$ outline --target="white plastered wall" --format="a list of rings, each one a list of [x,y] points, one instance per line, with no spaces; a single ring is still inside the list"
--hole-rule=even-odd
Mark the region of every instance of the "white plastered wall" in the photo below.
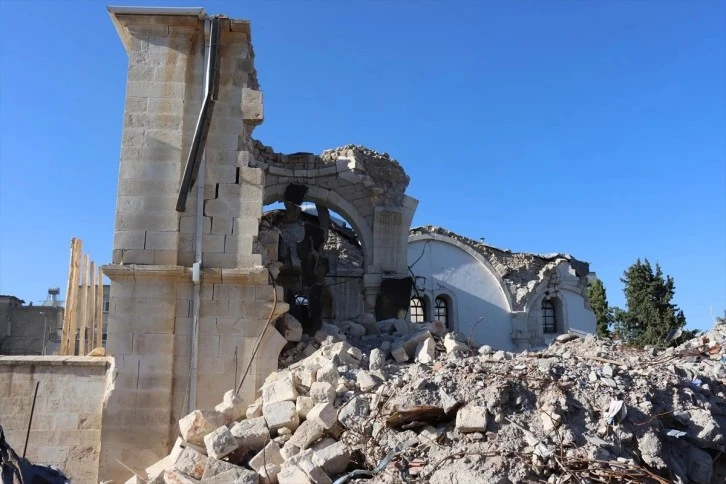
[[[471,339],[478,345],[488,344],[497,349],[514,350],[511,335],[510,303],[499,279],[486,261],[472,250],[457,241],[438,235],[429,236],[413,236],[409,239],[408,254],[408,265],[412,267],[413,275],[426,278],[424,293],[432,304],[436,296],[443,294],[450,297],[452,304],[450,308],[450,328]],[[427,313],[428,318],[432,315],[430,306]]]

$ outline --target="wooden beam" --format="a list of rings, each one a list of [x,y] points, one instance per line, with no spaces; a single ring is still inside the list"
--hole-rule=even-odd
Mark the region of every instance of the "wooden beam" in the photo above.
[[[88,338],[86,344],[85,354],[90,353],[93,349],[94,338],[96,311],[96,298],[95,294],[96,290],[95,279],[95,263],[91,261],[89,273],[89,284],[88,307],[89,316],[88,317],[89,324],[88,331]]]
[[[103,342],[102,338],[103,330],[103,316],[104,296],[103,273],[103,269],[99,267],[98,271],[96,310],[97,319],[96,324],[96,342],[95,347],[103,347]]]
[[[80,329],[79,333],[78,352],[79,356],[85,356],[85,346],[86,340],[85,335],[87,324],[88,311],[89,267],[89,257],[86,253],[83,258],[83,270],[82,272],[83,276],[81,292],[81,312],[79,328]]]
[[[68,355],[70,346],[70,332],[74,317],[74,311],[77,303],[78,285],[78,275],[82,243],[80,239],[72,238],[71,242],[70,251],[69,273],[66,294],[66,298],[64,312],[64,318],[59,355]]]

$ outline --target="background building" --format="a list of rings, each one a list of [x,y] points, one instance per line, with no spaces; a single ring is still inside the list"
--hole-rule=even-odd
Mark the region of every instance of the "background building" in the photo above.
[[[65,308],[65,301],[58,299],[60,290],[56,288],[49,288],[47,299],[37,306],[32,303],[26,304],[24,300],[11,295],[0,295],[0,355],[52,355],[58,353]],[[103,285],[103,341],[105,345],[108,321],[110,285]],[[87,338],[91,332],[87,329]]]

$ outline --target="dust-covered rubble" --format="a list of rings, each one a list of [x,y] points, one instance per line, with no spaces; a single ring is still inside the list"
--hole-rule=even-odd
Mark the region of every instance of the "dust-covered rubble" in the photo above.
[[[537,352],[508,353],[487,347],[473,348],[459,335],[444,332],[440,324],[413,325],[399,320],[373,323],[367,315],[364,322],[329,323],[318,334],[291,342],[281,357],[282,368],[267,378],[256,402],[244,409],[232,390],[214,410],[198,410],[179,420],[180,436],[170,456],[148,469],[149,475],[135,477],[128,482],[177,483],[357,483],[543,482],[726,483],[726,324],[719,324],[708,332],[678,347],[663,350],[631,348],[617,341],[562,335],[550,348]],[[351,323],[367,330],[350,332]]]

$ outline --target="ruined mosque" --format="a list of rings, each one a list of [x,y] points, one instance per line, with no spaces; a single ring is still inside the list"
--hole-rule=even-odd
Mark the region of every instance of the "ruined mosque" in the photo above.
[[[175,438],[177,420],[191,409],[213,407],[219,396],[236,384],[247,365],[250,371],[239,394],[250,403],[266,377],[278,368],[278,356],[287,343],[285,321],[292,315],[311,336],[327,323],[351,321],[368,332],[372,322],[406,318],[415,324],[436,321],[478,343],[512,352],[545,346],[561,332],[595,332],[595,318],[585,295],[591,277],[588,264],[564,254],[534,255],[498,249],[437,227],[410,227],[418,201],[406,194],[409,179],[402,166],[388,155],[352,144],[320,153],[280,153],[252,137],[255,127],[263,122],[263,95],[258,82],[249,21],[206,15],[202,9],[110,8],[111,17],[129,57],[119,171],[112,263],[103,269],[111,281],[107,352],[115,361],[104,402],[100,461],[101,479],[128,475],[128,464],[141,468],[166,456]]]

